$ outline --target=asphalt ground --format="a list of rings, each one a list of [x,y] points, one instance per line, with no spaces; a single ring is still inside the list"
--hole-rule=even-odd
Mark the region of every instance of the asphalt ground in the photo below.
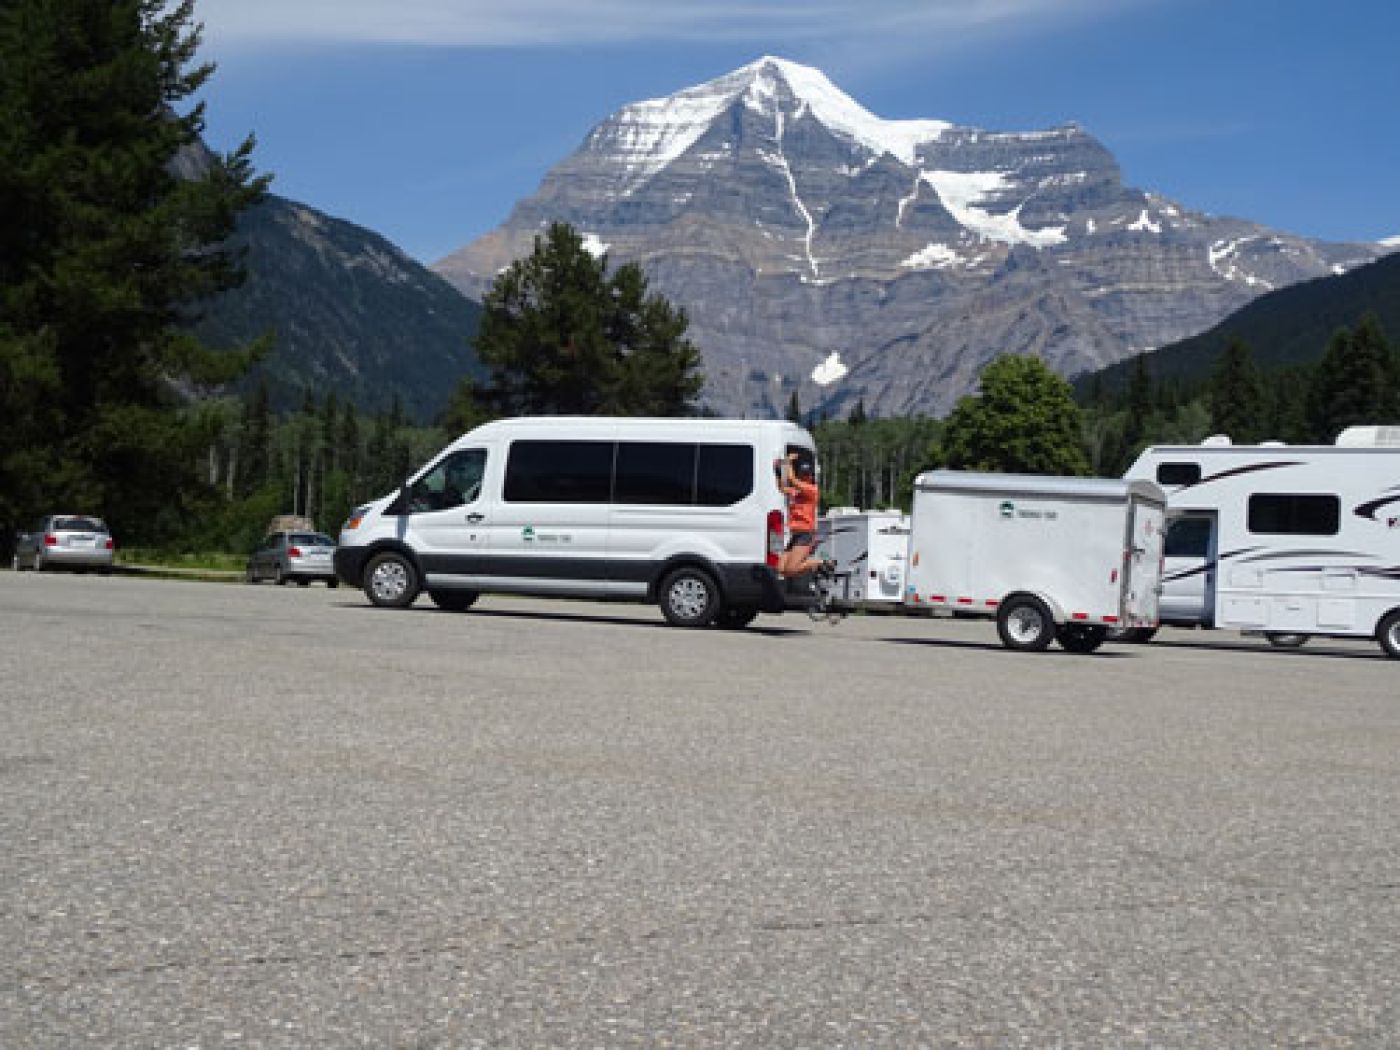
[[[375,610],[354,591],[0,572],[0,1045],[5,1047],[1024,1046],[1161,1047],[1398,1046],[1400,1038],[1400,666],[1371,643],[1317,642],[1290,653],[1233,634],[1166,632],[1153,645],[1108,647],[1091,657],[1003,651],[991,623],[864,616],[830,627],[799,616],[763,617],[746,632],[673,630],[649,607],[487,598],[471,613]]]

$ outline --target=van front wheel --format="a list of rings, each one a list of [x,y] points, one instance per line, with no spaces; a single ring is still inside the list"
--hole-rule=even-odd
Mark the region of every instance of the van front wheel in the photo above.
[[[720,605],[718,589],[712,577],[704,571],[696,568],[681,568],[667,576],[660,590],[660,607],[667,621],[674,626],[687,627],[703,627],[714,621]]]
[[[418,596],[420,585],[417,569],[408,558],[397,552],[389,551],[375,556],[366,567],[363,579],[364,592],[375,606],[393,608],[405,608],[411,605]]]

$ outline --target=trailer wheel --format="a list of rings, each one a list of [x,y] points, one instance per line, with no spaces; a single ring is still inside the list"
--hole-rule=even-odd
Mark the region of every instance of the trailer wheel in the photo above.
[[[1000,605],[997,617],[998,633],[1004,645],[1010,649],[1020,651],[1041,651],[1047,648],[1055,636],[1056,630],[1052,614],[1044,602],[1034,596],[1022,595],[1007,600]]]
[[[451,590],[428,590],[429,598],[440,609],[451,612],[462,612],[470,608],[476,601],[478,597],[478,592],[465,590],[453,589]]]
[[[1057,629],[1056,638],[1063,649],[1076,654],[1088,654],[1097,650],[1106,639],[1107,631],[1102,625],[1076,623],[1067,623]]]
[[[666,577],[660,589],[660,607],[667,621],[673,626],[688,627],[703,627],[714,621],[720,606],[720,600],[717,586],[709,574],[698,568],[685,567],[676,570]]]
[[[1309,640],[1310,635],[1301,633],[1283,632],[1266,632],[1265,637],[1272,646],[1286,649],[1299,648]]]
[[[1381,621],[1377,630],[1377,638],[1383,650],[1392,658],[1400,658],[1400,609],[1389,612]]]
[[[363,587],[368,598],[376,606],[392,608],[407,608],[416,600],[420,587],[418,572],[412,562],[404,555],[395,551],[387,551],[372,558],[364,570]]]
[[[759,611],[757,607],[749,606],[724,606],[713,621],[721,629],[737,630],[745,628],[757,617]]]
[[[1106,640],[1114,642],[1141,644],[1151,641],[1157,633],[1158,628],[1148,627],[1126,627],[1109,629],[1106,635]]]

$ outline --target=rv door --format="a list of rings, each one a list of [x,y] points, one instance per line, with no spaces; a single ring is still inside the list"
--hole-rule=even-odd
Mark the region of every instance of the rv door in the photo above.
[[[1215,512],[1189,511],[1172,518],[1166,537],[1161,604],[1161,618],[1163,622],[1184,626],[1213,626],[1216,596],[1218,519]]]

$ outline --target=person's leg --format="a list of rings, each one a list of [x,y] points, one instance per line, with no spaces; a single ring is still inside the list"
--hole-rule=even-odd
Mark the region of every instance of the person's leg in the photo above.
[[[782,560],[780,572],[782,576],[791,577],[799,576],[809,571],[819,561],[814,563],[810,557],[814,547],[809,544],[797,544],[792,546],[786,551]]]

